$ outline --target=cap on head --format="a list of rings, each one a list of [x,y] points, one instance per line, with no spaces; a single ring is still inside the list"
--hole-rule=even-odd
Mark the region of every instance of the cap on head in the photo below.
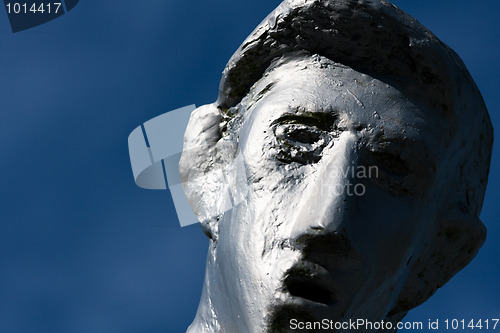
[[[292,52],[301,51],[317,54],[394,85],[410,96],[428,101],[432,107],[448,112],[454,108],[455,95],[460,86],[466,84],[475,87],[464,65],[457,55],[420,23],[388,1],[380,0],[285,0],[262,22],[242,44],[229,61],[223,73],[219,91],[218,106],[222,108],[228,108],[238,104],[254,83],[259,80],[272,61]],[[468,77],[456,83],[457,75]]]

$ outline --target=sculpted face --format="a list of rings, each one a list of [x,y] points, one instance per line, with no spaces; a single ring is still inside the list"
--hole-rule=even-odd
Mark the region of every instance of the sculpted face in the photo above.
[[[336,323],[359,319],[397,323],[409,311],[422,303],[474,258],[486,238],[486,230],[479,218],[487,182],[493,139],[493,131],[486,107],[479,91],[460,58],[427,29],[388,1],[328,0],[284,0],[247,38],[230,59],[223,72],[217,102],[193,110],[186,132],[179,170],[185,194],[210,241],[203,292],[197,314],[187,332],[289,332],[292,318],[302,322],[320,322],[325,319]]]
[[[440,134],[445,130],[442,119],[434,112],[409,100],[395,88],[374,78],[320,57],[290,59],[272,66],[244,99],[231,111],[236,113],[228,123],[225,139],[237,142],[238,151],[243,161],[246,181],[235,182],[233,193],[247,193],[247,198],[219,219],[217,243],[208,255],[218,259],[208,265],[207,276],[219,291],[210,295],[211,302],[224,304],[223,309],[213,314],[232,331],[258,331],[263,327],[288,327],[289,319],[342,321],[350,318],[383,319],[393,306],[408,276],[411,265],[434,230],[444,198],[438,194],[445,185],[439,180],[440,153],[444,144]]]

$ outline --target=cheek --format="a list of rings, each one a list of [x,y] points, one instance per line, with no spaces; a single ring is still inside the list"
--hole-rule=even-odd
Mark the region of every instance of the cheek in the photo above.
[[[385,274],[396,274],[406,267],[409,260],[418,249],[422,236],[427,234],[429,215],[420,199],[397,197],[382,190],[373,185],[367,185],[365,196],[356,198],[356,203],[351,207],[353,214],[350,225],[351,236],[366,264],[373,267],[374,271],[381,271]]]

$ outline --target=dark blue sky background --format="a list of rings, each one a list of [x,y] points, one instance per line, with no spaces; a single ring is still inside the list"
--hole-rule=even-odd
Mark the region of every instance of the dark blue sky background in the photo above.
[[[215,100],[222,69],[236,48],[253,29],[280,1],[244,1],[235,0],[193,1],[149,0],[145,1],[83,0],[69,13],[47,24],[16,34],[11,32],[4,8],[0,9],[0,221],[0,332],[101,333],[129,333],[184,332],[194,316],[202,288],[207,241],[198,226],[179,227],[169,192],[141,190],[134,183],[128,157],[127,136],[136,126],[164,112],[190,104],[201,105]],[[500,2],[496,0],[470,1],[455,0],[435,1],[398,0],[393,2],[414,16],[459,53],[482,91],[495,128],[500,129],[498,81],[500,52]],[[498,199],[500,192],[500,152],[496,143],[482,218],[489,231],[487,242],[475,260],[425,304],[411,312],[407,320],[426,321],[430,318],[484,319],[500,317],[500,233]]]

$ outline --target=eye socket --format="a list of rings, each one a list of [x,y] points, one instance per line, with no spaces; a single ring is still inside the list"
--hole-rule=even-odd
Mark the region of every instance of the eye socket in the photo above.
[[[400,157],[393,154],[388,153],[384,152],[377,152],[372,154],[371,162],[372,162],[384,172],[391,175],[401,177],[411,174],[411,170],[407,166],[405,162]]]
[[[328,133],[315,127],[302,124],[284,124],[278,125],[273,129],[278,143],[278,152],[276,157],[280,162],[287,163],[297,162],[301,164],[308,164],[318,162],[321,158],[321,153],[323,149],[331,140]]]
[[[310,112],[301,109],[297,109],[292,113],[285,114],[271,124],[277,143],[277,152],[276,159],[281,162],[288,164],[294,162],[302,164],[308,164],[318,162],[321,158],[322,151],[332,140],[332,135],[335,131],[335,126],[338,119],[338,112]]]
[[[324,132],[314,127],[309,126],[300,124],[284,124],[276,127],[275,132],[276,138],[282,142],[295,143],[299,145],[302,144],[309,144],[311,145],[322,140],[325,137]]]
[[[377,152],[370,151],[368,153],[367,164],[371,167],[377,167],[376,176],[372,180],[381,188],[388,192],[401,197],[416,197],[422,195],[429,184],[430,178],[416,172],[410,167],[408,162],[401,158],[399,154],[384,152],[383,151]]]

